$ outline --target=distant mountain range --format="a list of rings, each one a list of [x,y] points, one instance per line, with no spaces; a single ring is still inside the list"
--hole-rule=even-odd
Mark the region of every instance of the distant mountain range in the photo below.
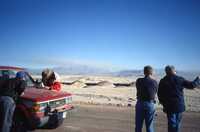
[[[100,68],[84,65],[78,65],[72,64],[74,65],[70,65],[63,67],[57,67],[51,68],[55,71],[62,75],[107,75],[123,77],[141,76],[143,75],[143,71],[141,70],[126,70],[114,71],[110,69],[106,68]],[[182,76],[186,78],[186,79],[193,80],[196,76],[200,75],[200,72],[190,72],[178,71],[177,73]],[[28,69],[28,71],[32,74],[37,75],[41,75],[41,73],[43,69]],[[160,78],[164,76],[165,74],[163,69],[156,69],[155,72],[157,77]]]
[[[128,77],[135,76],[139,76],[143,75],[143,72],[140,70],[123,70],[116,72],[112,72],[112,75],[117,76],[118,76],[121,77],[119,76],[124,77]]]
[[[105,68],[101,68],[95,67],[84,65],[79,65],[71,64],[73,65],[68,65],[64,67],[65,66],[59,67],[49,68],[52,69],[60,74],[65,75],[88,75],[86,74],[90,75],[103,74],[107,74],[111,73],[111,70],[109,70]],[[41,74],[41,73],[43,69],[29,69],[28,67],[28,70],[30,73],[38,75]]]
[[[127,77],[130,76],[134,76],[142,74],[142,71],[138,70],[124,70],[118,71],[106,68],[100,68],[94,67],[83,65],[72,65],[63,67],[59,67],[49,68],[52,69],[58,73],[62,75],[104,75],[121,76]],[[33,69],[27,68],[28,71],[32,74],[37,75],[41,75],[41,73],[43,69]]]

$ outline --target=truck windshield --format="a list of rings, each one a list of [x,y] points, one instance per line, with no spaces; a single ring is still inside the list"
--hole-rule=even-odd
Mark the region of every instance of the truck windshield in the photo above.
[[[0,70],[0,77],[2,77],[6,76],[10,78],[15,78],[16,74],[18,71],[14,70]],[[25,79],[24,77],[27,87],[31,87],[35,86],[34,80],[32,78],[27,72],[25,75]]]
[[[25,77],[26,84],[28,87],[32,87],[36,85],[35,84],[33,78],[27,73]]]

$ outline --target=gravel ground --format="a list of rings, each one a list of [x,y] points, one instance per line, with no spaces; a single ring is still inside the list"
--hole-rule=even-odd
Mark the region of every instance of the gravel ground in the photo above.
[[[52,130],[37,130],[34,132],[134,132],[134,120],[135,116],[134,112],[134,108],[130,107],[123,107],[105,106],[99,105],[101,106],[89,105],[77,105],[75,110],[64,122],[59,128]],[[181,128],[181,132],[200,132],[200,113],[196,112],[185,112],[183,116],[182,126]],[[155,119],[155,128],[156,132],[167,132],[167,122],[165,114],[160,110],[158,110],[157,115]]]

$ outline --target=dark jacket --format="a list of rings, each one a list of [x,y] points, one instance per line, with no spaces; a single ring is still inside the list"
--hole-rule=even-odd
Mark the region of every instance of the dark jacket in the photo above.
[[[26,85],[25,81],[14,78],[10,79],[4,78],[0,78],[0,96],[9,96],[11,97],[16,101],[21,94],[22,94],[25,89],[26,86],[25,83]]]
[[[136,83],[137,93],[137,100],[147,101],[154,100],[155,100],[156,92],[157,94],[158,86],[157,81],[149,77],[143,77],[145,78],[141,78],[137,79]]]
[[[170,76],[166,76],[162,79],[160,80],[158,92],[158,98],[160,102],[163,106],[164,113],[165,112],[169,113],[184,112],[185,110],[184,93],[183,89],[185,88],[192,89],[200,85],[200,79],[198,78],[197,77],[194,81],[190,81],[186,80],[182,77],[180,77],[176,75],[172,75]]]

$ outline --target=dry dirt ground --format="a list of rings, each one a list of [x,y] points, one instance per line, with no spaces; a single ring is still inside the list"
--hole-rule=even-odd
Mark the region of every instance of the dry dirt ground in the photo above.
[[[135,116],[133,107],[123,107],[105,106],[99,105],[101,106],[89,105],[77,105],[75,110],[64,122],[59,128],[52,130],[37,130],[34,132],[134,132],[134,120]],[[183,116],[182,126],[181,128],[181,132],[200,132],[200,113],[194,112],[185,112]],[[155,131],[158,132],[167,132],[167,128],[166,117],[161,110],[158,110],[157,115],[155,119]]]
[[[73,102],[87,104],[101,104],[106,105],[104,104],[113,105],[119,105],[126,106],[129,104],[135,105],[136,99],[136,89],[134,85],[132,86],[123,86],[113,87],[113,84],[116,83],[129,84],[130,82],[134,82],[138,78],[136,77],[123,77],[103,76],[91,76],[71,75],[62,75],[61,78],[61,82],[65,82],[71,83],[67,85],[62,84],[62,91],[65,91],[73,94]],[[188,90],[186,89],[184,90],[185,94],[185,100],[187,111],[193,111],[200,112],[200,89]],[[90,82],[94,83],[101,82],[108,82],[90,86],[86,86],[86,83]],[[32,76],[36,79],[37,78],[41,78],[41,76]],[[72,81],[73,83],[74,81],[76,82],[71,84]],[[160,106],[159,105],[157,104],[159,108]],[[131,98],[132,100],[129,99]]]

